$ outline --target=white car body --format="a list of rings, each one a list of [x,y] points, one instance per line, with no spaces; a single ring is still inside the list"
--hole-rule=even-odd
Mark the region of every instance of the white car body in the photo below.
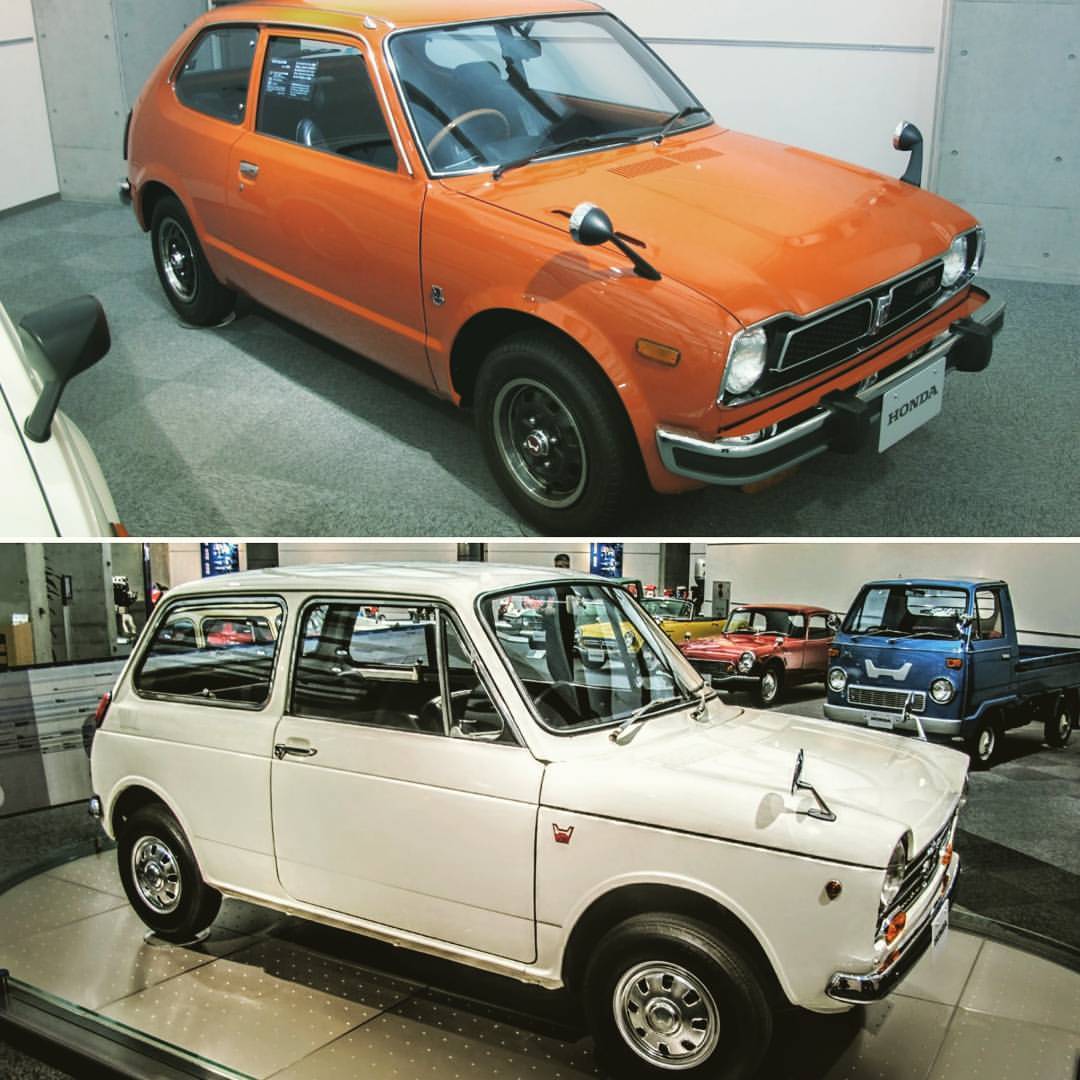
[[[945,904],[959,867],[950,842],[967,769],[966,756],[938,746],[774,712],[735,708],[713,696],[699,719],[691,707],[653,716],[616,741],[609,728],[561,736],[542,726],[477,607],[483,594],[545,581],[582,580],[582,575],[486,565],[377,564],[365,567],[294,567],[232,575],[174,588],[155,614],[121,677],[92,751],[93,783],[106,830],[113,834],[118,800],[137,787],[165,802],[188,836],[204,879],[223,893],[549,987],[563,986],[589,917],[620,890],[659,886],[705,899],[750,931],[791,1003],[826,1013],[851,1006],[825,989],[837,973],[874,974],[887,960],[878,932],[884,871],[897,839],[910,830],[914,853],[947,834],[907,915],[908,927],[891,947],[899,953]],[[453,613],[496,707],[522,745],[427,735],[289,715],[287,707],[299,609],[312,597],[434,604]],[[167,606],[195,599],[245,596],[280,597],[286,611],[268,703],[256,711],[139,696],[131,677]],[[798,750],[805,751],[804,775],[837,815],[832,822],[806,816],[818,804],[808,790],[792,788]],[[680,664],[679,652],[644,614],[656,647]],[[274,757],[281,744],[318,747],[316,758]],[[827,882],[843,886],[835,900],[826,896]]]
[[[41,378],[27,359],[26,346],[4,308],[0,304],[0,459],[4,464],[0,495],[5,510],[0,519],[0,535],[11,537],[98,537],[115,535],[118,513],[96,457],[79,428],[60,411],[53,419],[51,437],[41,444],[26,437],[22,426],[34,408],[41,391]]]

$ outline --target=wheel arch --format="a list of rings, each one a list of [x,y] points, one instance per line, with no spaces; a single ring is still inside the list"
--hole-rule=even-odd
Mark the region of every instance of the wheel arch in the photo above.
[[[140,809],[148,805],[157,804],[163,806],[176,820],[194,849],[194,840],[184,818],[161,789],[156,785],[142,778],[132,777],[115,785],[104,815],[107,830],[113,838],[118,838],[119,829],[125,821]]]
[[[159,180],[151,180],[144,183],[137,192],[136,201],[136,216],[139,223],[144,232],[149,231],[152,223],[154,210],[158,204],[163,198],[170,197],[176,198],[183,206],[183,201],[175,190]]]
[[[686,887],[654,882],[621,884],[594,899],[576,920],[563,950],[561,973],[564,984],[574,993],[580,989],[591,951],[606,932],[626,918],[643,913],[662,912],[684,916],[698,920],[720,931],[742,950],[762,980],[770,1000],[789,999],[776,968],[758,936],[741,917],[715,898]]]

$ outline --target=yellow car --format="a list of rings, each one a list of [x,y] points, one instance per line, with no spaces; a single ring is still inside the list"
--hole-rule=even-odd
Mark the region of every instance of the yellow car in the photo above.
[[[722,619],[695,619],[692,601],[665,597],[645,597],[638,599],[642,606],[672,641],[678,644],[701,637],[716,635],[723,631],[726,621]],[[613,624],[608,620],[579,626],[575,635],[578,651],[586,667],[597,669],[603,667],[612,655],[618,655]],[[642,638],[630,622],[623,621],[621,627],[624,645],[633,655],[641,648]]]

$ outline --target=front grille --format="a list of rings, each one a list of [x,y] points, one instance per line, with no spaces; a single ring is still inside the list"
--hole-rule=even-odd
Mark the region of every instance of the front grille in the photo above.
[[[907,313],[929,297],[936,294],[940,287],[943,268],[939,263],[918,274],[894,286],[889,313],[890,320],[898,318]]]
[[[791,332],[788,336],[785,348],[778,362],[779,369],[785,370],[848,345],[852,341],[869,332],[873,311],[872,302],[868,299],[838,313]]]
[[[901,910],[907,910],[912,907],[935,877],[941,865],[941,855],[951,836],[956,816],[955,812],[924,849],[915,858],[909,866],[897,895],[886,913],[886,918]]]
[[[904,708],[910,693],[912,710],[920,712],[926,708],[926,693],[892,689],[883,689],[860,686],[849,686],[847,694],[849,704],[900,711]]]

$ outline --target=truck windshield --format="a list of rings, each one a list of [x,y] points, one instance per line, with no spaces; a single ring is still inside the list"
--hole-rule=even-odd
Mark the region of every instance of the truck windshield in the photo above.
[[[467,172],[559,153],[561,147],[584,140],[601,146],[677,132],[709,122],[708,113],[651,50],[615,18],[600,13],[480,22],[405,32],[391,37],[390,52],[407,109],[431,169],[439,173]]]
[[[902,637],[921,637],[957,639],[962,635],[959,617],[968,610],[969,598],[965,590],[912,584],[867,586],[859,595],[845,619],[843,627],[845,632]]]
[[[493,631],[494,638],[529,698],[542,725],[557,734],[568,734],[617,723],[655,700],[658,713],[663,711],[659,699],[670,700],[670,708],[697,703],[695,696],[703,681],[623,589],[589,582],[559,582],[488,596],[481,602],[481,613]]]

